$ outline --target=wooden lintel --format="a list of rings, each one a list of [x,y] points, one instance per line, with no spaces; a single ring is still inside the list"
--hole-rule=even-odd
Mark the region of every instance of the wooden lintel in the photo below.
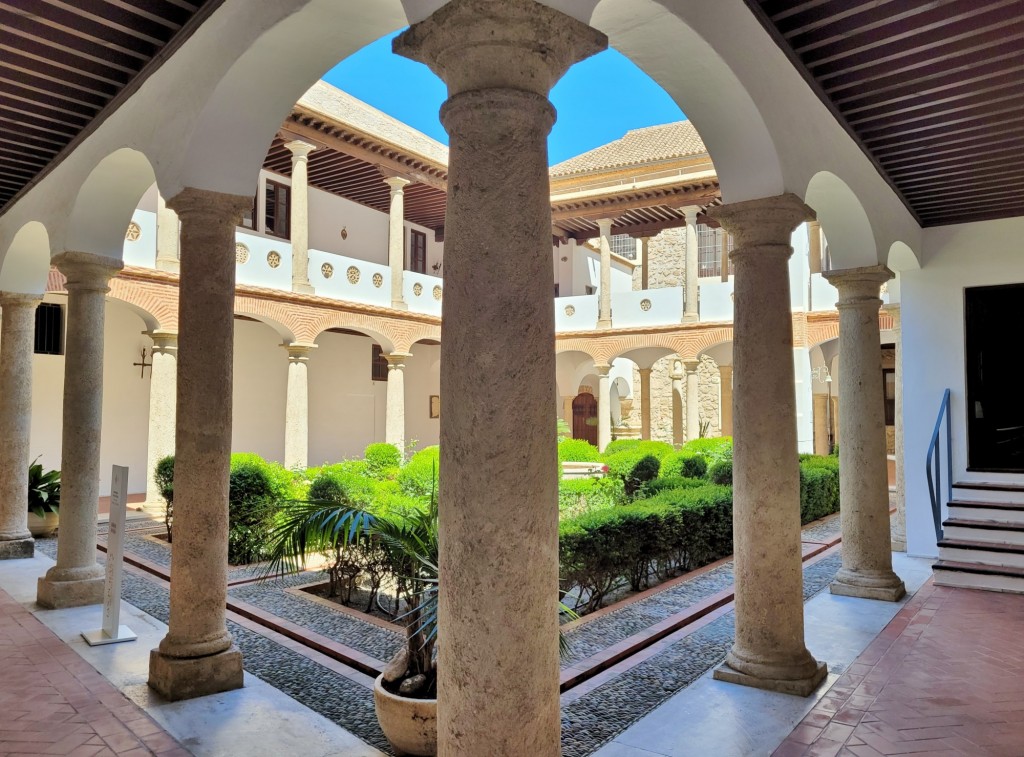
[[[552,214],[552,220],[556,222],[569,219],[596,220],[601,218],[614,217],[631,210],[656,207],[667,207],[677,210],[681,208],[704,204],[718,197],[718,191],[717,187],[703,187],[652,196],[627,199],[610,198],[603,200],[596,200],[591,204],[578,203],[575,207],[556,204]]]

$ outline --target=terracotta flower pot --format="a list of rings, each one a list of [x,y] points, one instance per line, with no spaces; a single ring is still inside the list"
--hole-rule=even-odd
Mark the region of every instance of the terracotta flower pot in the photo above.
[[[48,512],[42,517],[30,512],[28,514],[28,528],[33,537],[40,538],[50,537],[56,530],[59,524],[59,515],[56,513]]]
[[[397,755],[415,757],[434,757],[437,753],[437,700],[409,698],[390,693],[382,685],[382,675],[375,680],[374,691],[375,710],[380,727]]]

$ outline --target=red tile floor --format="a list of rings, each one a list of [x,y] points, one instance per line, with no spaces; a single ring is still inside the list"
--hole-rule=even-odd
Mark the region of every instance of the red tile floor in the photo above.
[[[159,755],[163,757],[187,757],[190,753],[183,748],[141,709],[125,697],[72,649],[4,591],[0,589],[0,755],[11,757],[18,755],[73,755],[77,757],[97,757]]]
[[[840,755],[862,757],[911,754],[1021,757],[1024,753],[1024,596],[935,586],[929,581],[848,669],[774,753],[774,757]]]

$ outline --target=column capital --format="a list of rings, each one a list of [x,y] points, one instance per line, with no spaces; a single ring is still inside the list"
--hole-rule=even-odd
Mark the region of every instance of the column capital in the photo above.
[[[602,236],[611,235],[611,228],[614,222],[615,218],[601,218],[596,220],[599,230],[599,232]]]
[[[65,251],[53,257],[50,262],[66,277],[65,287],[68,291],[75,290],[109,292],[109,282],[124,266],[123,260],[81,251]]]
[[[141,332],[146,336],[150,337],[153,342],[153,352],[170,353],[176,353],[178,344],[178,336],[177,332],[155,329],[155,330]]]
[[[34,309],[43,299],[43,294],[30,294],[4,291],[0,291],[0,305],[3,309],[23,307]]]
[[[399,353],[391,353],[384,356],[388,363],[389,369],[404,369],[407,359],[411,357],[411,353]]]
[[[297,160],[307,159],[309,154],[317,148],[315,145],[299,140],[293,140],[283,143],[292,155],[293,162]]]
[[[594,364],[595,371],[599,377],[607,377],[609,374],[612,366],[609,364]]]
[[[567,15],[532,0],[508,0],[498,3],[487,0],[454,0],[413,26],[393,40],[393,51],[397,54],[426,64],[448,85],[449,97],[473,90],[508,89],[530,92],[546,97],[551,88],[572,64],[606,49],[609,43],[606,35]]]
[[[233,225],[238,225],[245,210],[251,208],[253,200],[251,196],[234,195],[191,187],[187,187],[176,195],[166,201],[166,206],[177,213],[180,219],[184,220],[193,217],[209,216],[219,222],[223,220],[225,216],[230,217]]]
[[[728,204],[712,208],[708,212],[709,216],[719,223],[735,239],[735,248],[731,256],[741,255],[752,248],[785,246],[787,256],[791,254],[790,239],[792,232],[803,222],[815,219],[815,212],[793,193]]]
[[[687,374],[696,373],[700,366],[701,361],[698,359],[687,359],[682,361],[684,367]]]
[[[402,176],[394,175],[384,176],[383,181],[390,187],[392,194],[400,193],[403,192],[404,188],[410,184],[415,183],[410,179]]]
[[[319,345],[307,343],[289,343],[280,345],[286,350],[289,361],[303,361],[308,360],[310,353]]]
[[[652,367],[638,367],[638,370],[641,376],[650,376],[652,372]]]
[[[839,290],[839,298],[837,302],[837,309],[845,306],[868,305],[880,306],[881,301],[879,295],[881,285],[894,277],[893,272],[884,265],[827,271],[823,273],[823,277]]]

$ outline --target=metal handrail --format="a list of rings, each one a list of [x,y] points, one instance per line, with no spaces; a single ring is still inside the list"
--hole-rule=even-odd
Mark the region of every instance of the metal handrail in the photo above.
[[[943,420],[946,420],[946,444],[945,448],[946,476],[946,503],[952,499],[952,434],[950,404],[950,388],[944,392],[939,412],[928,449],[926,463],[927,480],[937,541],[941,541],[943,537],[941,507],[942,509],[942,482],[940,433]]]

